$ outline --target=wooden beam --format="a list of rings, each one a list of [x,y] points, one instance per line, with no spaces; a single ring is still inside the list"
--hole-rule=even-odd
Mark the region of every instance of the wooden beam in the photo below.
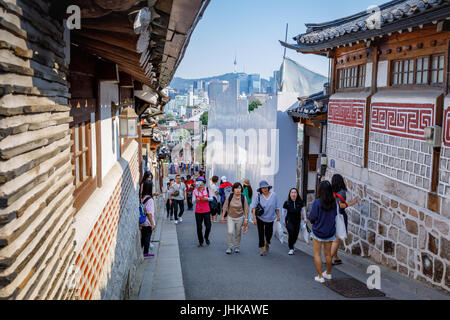
[[[103,60],[99,60],[97,64],[97,72],[96,74],[98,81],[104,82],[102,81],[109,82],[118,83],[119,81],[119,72],[117,64],[113,63]]]
[[[74,30],[72,35],[88,38],[109,45],[117,46],[119,49],[131,51],[136,53],[136,43],[138,39],[137,35],[131,36],[123,36],[123,34],[119,34],[114,32],[104,31],[85,29],[79,30]]]
[[[96,19],[82,19],[81,24],[81,29],[90,29],[106,31],[122,34],[131,35],[136,36],[132,24],[128,19],[127,15],[122,14],[118,13],[112,13],[104,17]]]
[[[123,88],[134,88],[134,85],[132,76],[126,72],[120,71],[119,73],[120,83],[119,81],[119,86]]]

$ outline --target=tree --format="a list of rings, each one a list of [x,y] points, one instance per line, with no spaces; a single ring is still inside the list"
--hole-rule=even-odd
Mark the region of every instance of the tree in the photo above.
[[[202,124],[203,125],[207,126],[208,124],[208,112],[204,112],[200,118],[200,120]]]
[[[260,101],[256,100],[252,102],[249,105],[248,111],[251,112],[258,108],[258,107],[262,105],[262,103]]]

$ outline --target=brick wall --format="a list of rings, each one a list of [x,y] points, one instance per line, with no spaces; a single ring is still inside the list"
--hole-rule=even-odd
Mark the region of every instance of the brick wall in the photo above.
[[[368,166],[369,170],[385,176],[428,191],[431,187],[432,155],[430,146],[424,141],[415,139],[399,137],[375,132],[371,132],[369,146],[369,161]]]
[[[134,148],[134,154],[129,162],[129,167],[124,168],[122,177],[118,181],[106,204],[76,259],[76,264],[79,275],[79,280],[74,298],[86,300],[95,299],[122,299],[129,271],[138,258],[134,253],[136,238],[138,230],[138,188],[139,170],[137,144],[133,143],[129,148]]]

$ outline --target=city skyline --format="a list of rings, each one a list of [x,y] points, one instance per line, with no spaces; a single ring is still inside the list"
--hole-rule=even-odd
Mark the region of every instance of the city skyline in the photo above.
[[[338,2],[327,0],[318,0],[313,3],[291,0],[282,0],[283,6],[278,2],[249,0],[237,2],[238,1],[212,0],[202,19],[198,24],[193,34],[184,58],[174,76],[186,79],[197,79],[232,73],[235,69],[234,63],[237,58],[236,71],[251,74],[260,74],[261,78],[269,79],[274,70],[278,70],[282,63],[284,48],[279,44],[279,40],[285,40],[286,23],[289,23],[288,42],[293,43],[293,37],[297,35],[299,31],[306,32],[305,23],[319,23],[333,20],[365,10],[371,6],[383,4],[383,0],[363,0],[356,2]],[[300,55],[288,50],[286,55],[299,64],[324,76],[328,75],[328,59],[314,55]],[[317,9],[327,7],[326,11]],[[287,6],[291,10],[284,10]]]

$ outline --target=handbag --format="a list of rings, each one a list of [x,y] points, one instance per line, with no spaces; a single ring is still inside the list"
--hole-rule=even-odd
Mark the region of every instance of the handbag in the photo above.
[[[345,225],[345,221],[343,216],[339,211],[339,205],[337,205],[337,214],[335,219],[336,223],[336,238],[343,240],[347,238],[347,233]]]
[[[261,217],[264,213],[264,209],[261,205],[260,202],[260,198],[261,194],[258,194],[258,203],[256,207],[255,208],[255,213],[256,217]]]

